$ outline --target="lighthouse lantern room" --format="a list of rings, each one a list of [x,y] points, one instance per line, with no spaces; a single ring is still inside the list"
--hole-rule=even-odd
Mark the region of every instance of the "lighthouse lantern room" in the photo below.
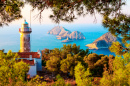
[[[30,27],[29,27],[27,22],[26,21],[25,19],[24,22],[22,24],[21,28],[19,28],[20,38],[20,52],[30,52],[31,48],[30,50],[30,34],[32,31]]]

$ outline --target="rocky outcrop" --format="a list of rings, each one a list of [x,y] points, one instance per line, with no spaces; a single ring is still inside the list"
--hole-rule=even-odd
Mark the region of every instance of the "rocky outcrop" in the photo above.
[[[57,38],[58,39],[66,39],[67,37],[67,36],[72,32],[68,30],[61,26],[57,26],[52,29],[53,30],[48,31],[48,34],[58,35]]]
[[[88,49],[94,49],[107,48],[110,46],[111,46],[112,42],[119,41],[121,42],[121,38],[116,37],[114,36],[109,32],[106,33],[97,39],[92,43],[90,44],[85,45],[90,48]]]
[[[68,38],[62,41],[63,42],[67,43],[68,42],[72,42],[74,40],[72,40]]]
[[[74,40],[81,39],[85,39],[84,35],[80,32],[79,31],[75,31],[71,33],[68,37],[71,39],[76,39]]]
[[[71,33],[72,32],[68,30],[61,26],[57,26],[52,29],[53,30],[48,31],[48,34],[58,35],[57,36],[56,35],[57,39],[66,39],[61,42],[72,42],[74,40],[85,39],[84,35],[80,32],[79,31],[75,31]]]

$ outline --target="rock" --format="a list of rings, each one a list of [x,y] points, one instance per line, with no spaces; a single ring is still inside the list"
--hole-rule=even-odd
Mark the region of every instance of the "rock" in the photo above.
[[[68,42],[72,42],[74,40],[72,40],[68,38],[62,41],[63,42],[67,43]]]
[[[74,40],[81,39],[85,39],[84,35],[82,33],[78,31],[75,31],[73,32],[69,35],[70,40],[71,39],[76,39]]]
[[[65,38],[66,37],[67,39],[66,35],[70,34],[72,32],[68,30],[61,26],[57,26],[55,27],[46,33],[50,34],[57,35],[60,37],[64,37]]]
[[[61,26],[57,26],[52,29],[53,30],[48,31],[48,34],[58,35],[56,36],[58,40],[59,38],[60,40],[63,39],[67,39],[62,41],[63,42],[71,42],[73,40],[85,39],[84,35],[80,32],[79,31],[75,31],[71,33],[72,32],[68,30]]]
[[[61,31],[62,27],[58,26],[56,27],[55,27],[46,33],[49,33],[47,34],[59,35],[59,34]]]
[[[109,32],[106,33],[97,39],[92,43],[90,44],[85,45],[90,48],[88,49],[94,49],[107,48],[110,46],[111,46],[112,42],[118,41],[121,42],[121,38],[115,37]]]

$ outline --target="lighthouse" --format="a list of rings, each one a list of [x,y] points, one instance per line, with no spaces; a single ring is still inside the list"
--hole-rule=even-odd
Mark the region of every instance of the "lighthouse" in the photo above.
[[[22,24],[21,28],[19,28],[20,38],[20,52],[30,52],[31,48],[30,50],[30,34],[32,31],[30,27],[29,27],[27,22],[26,21],[25,19],[24,22]]]

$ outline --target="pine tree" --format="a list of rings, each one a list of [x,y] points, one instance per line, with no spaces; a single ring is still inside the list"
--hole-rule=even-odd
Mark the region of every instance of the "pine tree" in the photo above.
[[[91,74],[88,67],[87,71],[86,69],[85,71],[85,67],[79,62],[75,68],[75,77],[76,81],[75,79],[77,86],[92,86],[92,79]]]

